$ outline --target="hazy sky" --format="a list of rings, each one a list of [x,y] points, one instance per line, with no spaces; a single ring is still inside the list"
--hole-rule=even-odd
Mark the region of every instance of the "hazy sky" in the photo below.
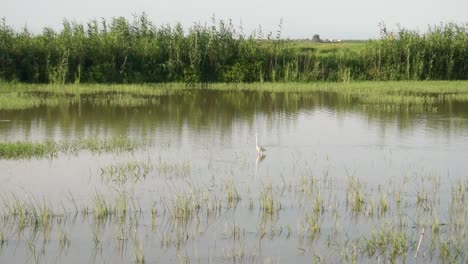
[[[155,24],[180,22],[185,26],[189,26],[194,22],[209,22],[214,13],[217,18],[231,18],[235,25],[242,24],[246,33],[250,33],[261,24],[265,31],[276,31],[279,21],[283,17],[283,37],[296,38],[308,38],[317,33],[323,38],[344,38],[363,39],[379,37],[378,23],[382,21],[390,28],[395,28],[397,23],[407,28],[424,30],[429,25],[439,24],[441,22],[468,22],[468,0],[339,0],[283,0],[279,1],[255,0],[194,0],[190,1],[176,0],[72,0],[0,0],[0,17],[5,17],[8,24],[18,29],[26,25],[30,30],[37,33],[45,26],[59,29],[64,18],[84,23],[92,19],[109,18],[119,16],[131,18],[133,14],[140,14],[144,11]]]

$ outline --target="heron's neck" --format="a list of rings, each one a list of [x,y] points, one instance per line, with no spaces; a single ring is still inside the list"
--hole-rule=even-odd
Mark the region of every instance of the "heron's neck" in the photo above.
[[[258,146],[257,134],[256,137],[256,145]]]

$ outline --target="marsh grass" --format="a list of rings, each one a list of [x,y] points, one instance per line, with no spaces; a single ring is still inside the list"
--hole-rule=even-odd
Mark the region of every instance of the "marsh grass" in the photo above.
[[[124,162],[109,165],[100,169],[100,176],[108,182],[112,181],[120,184],[124,184],[128,181],[134,182],[143,181],[153,170],[153,166],[147,162],[143,162],[130,161]]]
[[[92,213],[94,214],[94,218],[99,222],[103,222],[111,218],[116,219],[114,220],[122,221],[126,219],[129,211],[131,211],[135,214],[141,213],[141,209],[138,203],[136,203],[132,195],[124,191],[119,191],[114,197],[110,198],[104,197],[101,193],[96,193],[93,200]]]
[[[26,142],[22,141],[12,142],[0,142],[0,159],[19,159],[42,158],[55,158],[59,153],[77,155],[79,151],[83,151],[86,150],[96,154],[112,152],[130,152],[142,147],[143,145],[138,141],[125,137],[120,136],[107,139],[89,138],[58,142],[51,141],[39,142]]]
[[[191,167],[190,162],[188,161],[173,162],[163,161],[160,157],[158,162],[156,166],[156,170],[158,174],[167,178],[184,178],[190,175]]]
[[[88,233],[89,242],[97,250],[108,247],[112,242],[123,243],[128,240],[129,246],[125,248],[136,263],[150,262],[156,254],[180,254],[181,260],[193,262],[195,258],[187,249],[205,239],[219,244],[218,238],[228,246],[220,251],[229,259],[241,262],[272,254],[262,244],[275,247],[280,243],[297,243],[297,257],[307,258],[319,256],[333,262],[401,262],[410,261],[406,256],[413,256],[421,227],[427,228],[431,242],[423,242],[420,257],[428,252],[427,261],[462,262],[466,259],[466,225],[468,185],[466,179],[447,183],[436,176],[415,175],[396,183],[390,178],[389,184],[375,185],[363,181],[356,176],[348,174],[345,181],[332,181],[327,172],[311,174],[313,169],[297,170],[281,181],[265,184],[260,180],[249,186],[249,190],[230,175],[208,184],[200,183],[188,177],[165,180],[169,192],[150,194],[150,202],[140,207],[140,201],[134,197],[135,193],[124,188],[113,188],[113,193],[97,193],[83,204],[71,195],[63,209],[58,209],[45,199],[29,196],[3,195],[0,222],[4,225],[0,230],[0,244],[4,237],[17,236],[19,241],[29,243],[30,256],[41,256],[38,232],[56,234],[58,249],[67,249],[75,245],[74,239],[82,239],[82,230],[65,229],[68,216],[82,216],[80,223]],[[446,203],[437,203],[432,201],[448,189],[450,193]],[[148,250],[148,242],[159,238],[161,249]],[[421,204],[417,205],[418,193],[428,201],[421,199]],[[116,240],[108,243],[108,235]],[[23,234],[30,234],[24,239]],[[256,221],[257,225],[249,224]]]
[[[0,142],[0,158],[5,159],[20,159],[37,157],[41,158],[43,157],[47,158],[51,158],[57,156],[59,149],[58,145],[52,141],[47,141],[43,143],[29,142]]]
[[[225,191],[227,207],[230,208],[237,206],[237,204],[241,199],[238,189],[233,182],[233,181],[234,180],[230,179],[226,182]]]
[[[193,194],[188,196],[183,194],[179,194],[174,197],[171,213],[172,212],[173,217],[182,221],[186,221],[190,219],[196,214],[198,213],[201,207],[201,203],[196,198]]]
[[[263,188],[260,192],[260,210],[261,208],[263,214],[267,216],[272,216],[278,212],[281,208],[281,203],[277,198],[273,190],[273,186],[272,185],[268,185],[263,187]]]
[[[13,92],[11,93],[0,93],[0,105],[2,110],[14,110],[27,109],[37,107],[43,104],[43,103],[40,99],[40,98],[33,96],[29,96]]]
[[[27,196],[24,200],[20,200],[16,195],[12,194],[9,196],[2,196],[2,200],[4,205],[4,214],[8,217],[12,217],[19,231],[23,230],[29,226],[33,226],[37,230],[44,230],[44,236],[47,237],[50,232],[51,223],[57,216],[53,211],[52,207],[45,201],[39,202],[35,197],[31,196]]]
[[[346,191],[346,200],[347,204],[351,207],[353,214],[358,215],[363,212],[364,212],[366,200],[363,189],[363,183],[360,182],[356,177],[352,176],[348,176],[347,186]]]
[[[358,248],[360,252],[365,254],[370,257],[375,255],[384,256],[390,260],[394,261],[396,257],[400,256],[404,257],[407,253],[409,245],[408,244],[406,232],[401,231],[390,225],[384,225],[376,229],[374,228],[370,237],[364,237],[358,240]]]
[[[80,151],[87,150],[94,153],[117,152],[130,152],[137,149],[142,147],[142,143],[127,137],[121,136],[115,136],[117,137],[106,138],[108,139],[91,138],[77,139],[79,140],[64,141],[59,144],[59,148],[61,152],[66,154],[70,153],[75,154]]]
[[[351,105],[355,105],[358,109],[366,111],[399,112],[438,112],[442,106],[452,102],[468,102],[468,83],[464,81],[426,81],[422,82],[406,81],[400,82],[366,82],[332,83],[323,82],[315,83],[301,83],[297,82],[283,83],[259,83],[237,84],[228,83],[200,84],[187,87],[181,83],[170,83],[154,85],[63,85],[59,86],[49,85],[5,84],[0,90],[0,98],[5,98],[5,103],[0,103],[0,110],[30,109],[40,107],[51,107],[84,104],[93,106],[138,107],[151,105],[155,106],[160,104],[161,96],[176,95],[188,95],[200,90],[242,92],[253,91],[259,94],[268,93],[272,97],[279,93],[294,96],[321,95],[326,94],[335,95],[347,100]]]
[[[0,79],[32,83],[132,83],[183,82],[189,86],[195,83],[228,82],[239,83],[248,82],[331,81],[348,82],[354,80],[440,80],[467,79],[466,40],[468,35],[464,24],[446,23],[429,27],[424,33],[399,27],[393,32],[381,25],[381,38],[363,43],[305,45],[304,40],[297,43],[281,38],[283,25],[281,20],[276,32],[263,32],[260,28],[247,35],[241,26],[237,27],[229,20],[213,20],[209,24],[197,22],[187,29],[179,23],[173,26],[166,24],[157,26],[144,14],[134,16],[133,21],[120,17],[100,21],[92,20],[85,24],[65,20],[60,31],[45,27],[41,34],[31,34],[26,27],[18,32],[6,24],[5,18],[0,24],[0,52],[7,58],[0,66]]]
[[[319,214],[315,213],[307,213],[305,217],[305,224],[303,228],[304,231],[311,240],[314,240],[316,237],[320,232],[321,225],[320,221]]]
[[[107,106],[134,107],[151,104],[159,105],[161,96],[187,93],[187,86],[177,83],[172,83],[145,85],[99,85],[95,84],[77,85],[43,85],[21,84],[14,84],[2,83],[0,86],[0,110],[21,110],[42,107],[55,107],[61,105],[67,105],[88,104],[94,106]]]
[[[95,217],[99,220],[105,219],[110,216],[114,215],[116,212],[106,200],[101,196],[103,195],[96,194],[95,198],[94,199],[94,210],[93,210]]]

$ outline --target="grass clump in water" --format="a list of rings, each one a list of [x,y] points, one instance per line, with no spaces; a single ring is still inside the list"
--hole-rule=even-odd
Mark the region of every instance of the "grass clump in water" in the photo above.
[[[100,174],[101,172],[101,177],[105,178],[107,181],[111,181],[123,184],[129,180],[133,182],[140,181],[146,177],[153,169],[152,165],[147,162],[139,162],[131,161],[129,162],[125,162],[107,166],[101,169]]]
[[[3,93],[1,94],[0,95],[0,105],[2,110],[15,110],[33,108],[38,106],[41,105],[41,100],[37,97],[33,96],[29,96],[19,93]]]
[[[315,213],[310,213],[312,214],[307,213],[305,219],[305,225],[303,228],[303,230],[307,233],[308,237],[312,240],[316,238],[317,234],[321,233],[320,232],[320,223],[319,214]]]
[[[82,150],[88,150],[95,153],[112,152],[117,152],[132,151],[142,146],[138,141],[131,139],[127,137],[120,136],[107,139],[88,138],[70,141],[65,141],[60,144],[60,150],[64,153],[76,153]]]
[[[191,168],[190,163],[189,161],[183,161],[179,163],[173,163],[161,160],[161,157],[158,164],[156,168],[158,174],[169,178],[176,177],[180,178],[184,178],[190,175]]]
[[[115,137],[108,139],[104,139],[88,138],[69,141],[57,142],[52,141],[38,142],[16,141],[18,142],[0,142],[0,159],[18,159],[41,158],[51,158],[56,157],[59,153],[70,154],[76,154],[80,151],[87,150],[93,153],[118,152],[132,151],[140,148],[142,144],[126,137]]]
[[[0,142],[0,158],[5,159],[20,159],[37,157],[46,157],[51,158],[57,155],[60,149],[58,144],[52,141],[47,141],[42,143],[32,142]]]
[[[347,205],[350,205],[352,213],[355,215],[358,215],[364,211],[365,201],[365,196],[364,196],[362,183],[358,181],[358,179],[353,176],[349,176],[346,191],[346,199]]]
[[[273,191],[273,187],[270,185],[264,188],[260,193],[260,207],[264,215],[268,215],[271,216],[277,212],[281,209],[281,203],[277,200]]]

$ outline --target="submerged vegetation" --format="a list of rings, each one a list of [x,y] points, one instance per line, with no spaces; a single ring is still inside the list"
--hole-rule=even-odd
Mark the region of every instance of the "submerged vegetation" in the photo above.
[[[346,181],[336,182],[326,174],[312,176],[307,168],[303,172],[293,173],[281,183],[255,184],[259,192],[253,195],[258,201],[253,200],[247,186],[234,182],[229,176],[209,180],[206,184],[195,183],[192,177],[179,182],[178,191],[172,192],[154,193],[148,197],[150,201],[145,203],[132,192],[118,191],[111,195],[98,193],[80,202],[70,195],[69,202],[58,205],[31,195],[1,194],[2,206],[0,221],[0,246],[8,247],[9,237],[18,236],[19,243],[27,243],[32,257],[47,259],[47,254],[34,249],[56,243],[61,250],[67,251],[76,238],[81,243],[87,237],[89,244],[100,250],[104,247],[114,247],[107,240],[117,243],[133,243],[133,246],[122,249],[131,252],[134,262],[141,263],[175,251],[180,259],[199,259],[198,252],[209,251],[215,244],[205,241],[206,237],[227,245],[229,250],[217,251],[214,256],[235,262],[242,260],[248,262],[262,250],[262,244],[276,243],[283,241],[297,240],[298,255],[315,256],[326,262],[349,262],[370,261],[403,262],[412,258],[426,262],[466,262],[468,249],[466,243],[467,185],[466,180],[455,181],[443,187],[450,190],[446,200],[437,198],[444,192],[438,177],[417,175],[402,186],[400,180],[390,179],[382,186],[366,184],[358,176],[348,175]],[[148,168],[154,166],[148,161],[116,165],[125,173],[130,172],[143,181],[147,181]],[[420,202],[420,194],[413,195],[414,188],[424,182],[424,188],[420,192],[431,193],[430,202],[424,204]],[[246,216],[254,222],[257,217],[256,231],[252,231],[252,225],[244,226],[242,220]],[[201,256],[201,260],[212,257],[213,252]],[[147,242],[156,240],[160,247],[155,247]],[[420,234],[421,229],[429,230],[423,239],[424,231]],[[199,244],[204,247],[191,252]],[[78,215],[84,221],[74,221]],[[144,240],[138,235],[145,232]],[[281,206],[295,203],[293,207]],[[256,243],[259,247],[248,248]],[[397,191],[405,195],[394,195]],[[108,173],[109,169],[104,169],[103,173]],[[166,183],[167,188],[174,183]]]
[[[0,25],[0,80],[34,83],[136,83],[171,82],[195,83],[220,82],[249,82],[330,81],[347,82],[353,80],[457,80],[468,79],[468,32],[465,26],[454,24],[443,24],[431,27],[424,33],[401,28],[393,32],[381,25],[382,39],[368,41],[358,48],[336,48],[326,49],[302,46],[281,38],[282,22],[276,33],[266,33],[259,30],[249,35],[234,26],[231,21],[213,21],[210,25],[198,23],[186,30],[180,25],[154,25],[144,13],[130,21],[122,17],[98,21],[93,19],[85,25],[64,20],[62,31],[55,31],[50,28],[44,28],[42,34],[34,35],[26,29],[16,32],[3,20]]]

